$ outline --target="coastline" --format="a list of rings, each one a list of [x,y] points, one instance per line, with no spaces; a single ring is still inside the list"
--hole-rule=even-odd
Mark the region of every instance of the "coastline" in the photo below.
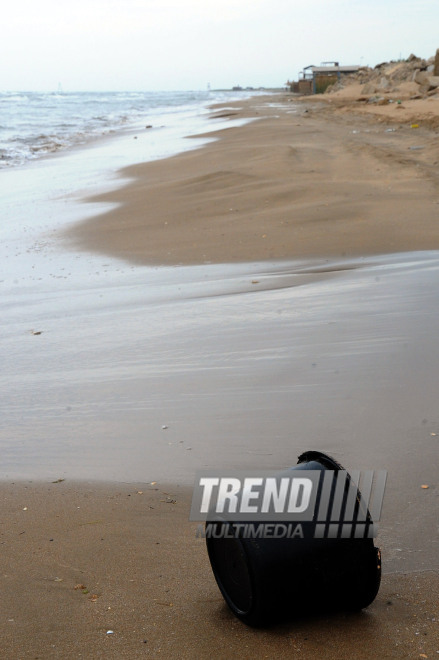
[[[241,103],[237,114],[259,116],[258,121],[218,133],[218,140],[198,150],[122,171],[135,182],[93,200],[118,204],[111,213],[76,225],[59,244],[102,256],[102,284],[79,290],[67,283],[43,294],[37,304],[22,293],[24,315],[10,327],[9,376],[3,387],[7,409],[15,391],[22,407],[4,421],[4,441],[16,442],[32,469],[40,470],[38,478],[4,477],[1,485],[3,580],[2,650],[7,657],[245,657],[286,657],[299,652],[305,657],[434,657],[439,650],[437,538],[437,350],[438,304],[434,277],[438,270],[437,193],[429,128],[415,133],[407,126],[387,134],[384,126],[348,113],[333,122],[332,111],[307,100],[292,114],[279,108],[279,97],[261,111],[259,99]],[[203,542],[188,519],[190,492],[187,477],[204,465],[291,465],[301,449],[326,449],[350,468],[385,468],[390,472],[378,542],[383,550],[383,583],[376,601],[364,613],[298,621],[266,631],[248,630],[228,612],[212,576]],[[146,478],[120,483],[136,462]],[[84,481],[68,472],[82,467]],[[147,209],[154,223],[143,225]],[[48,456],[47,478],[40,473]],[[168,478],[177,465],[182,475]],[[150,268],[159,262],[173,268]],[[288,215],[299,209],[290,226]],[[352,166],[360,158],[361,172]],[[424,149],[411,151],[423,140]],[[198,224],[208,217],[209,227]]]
[[[361,114],[355,104],[333,107],[334,98],[317,100],[280,95],[267,99],[252,99],[227,106],[227,116],[234,119],[245,117],[255,120],[243,126],[205,134],[216,141],[168,159],[124,168],[120,174],[131,181],[121,188],[86,201],[116,204],[113,210],[73,226],[66,234],[73,248],[107,254],[139,264],[162,265],[255,261],[309,257],[357,256],[439,248],[439,233],[436,222],[439,200],[437,194],[437,136],[427,120],[414,131],[408,116],[397,120],[383,107],[377,120],[374,107],[369,114]],[[224,116],[224,112],[216,106],[211,116]]]

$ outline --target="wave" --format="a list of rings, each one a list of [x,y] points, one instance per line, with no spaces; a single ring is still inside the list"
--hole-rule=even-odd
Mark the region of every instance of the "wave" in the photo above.
[[[13,166],[64,149],[119,131],[143,128],[147,125],[163,125],[169,122],[173,124],[188,113],[205,109],[208,103],[213,103],[225,99],[225,93],[217,93],[208,91],[168,92],[27,92],[0,92],[1,123],[0,128],[0,168]]]

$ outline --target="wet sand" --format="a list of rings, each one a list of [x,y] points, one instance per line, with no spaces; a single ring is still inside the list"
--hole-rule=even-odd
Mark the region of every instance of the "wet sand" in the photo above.
[[[57,249],[69,247],[82,264],[84,251],[103,255],[89,279],[45,280],[37,295],[32,288],[12,289],[3,306],[5,366],[0,388],[4,409],[0,429],[2,452],[1,525],[3,599],[0,608],[1,650],[5,657],[247,658],[260,657],[436,657],[439,650],[438,593],[437,463],[439,428],[437,401],[438,270],[437,187],[433,157],[434,132],[422,127],[416,137],[407,125],[390,132],[369,118],[337,114],[312,102],[297,106],[273,98],[269,108],[262,101],[247,103],[242,113],[271,117],[220,133],[221,140],[199,150],[123,172],[138,177],[129,187],[104,196],[120,207],[73,229]],[[265,631],[248,630],[227,611],[212,576],[204,545],[188,518],[194,471],[207,467],[273,468],[291,466],[306,448],[327,451],[349,469],[387,469],[389,474],[378,541],[383,553],[383,584],[375,602],[363,613],[297,621]]]

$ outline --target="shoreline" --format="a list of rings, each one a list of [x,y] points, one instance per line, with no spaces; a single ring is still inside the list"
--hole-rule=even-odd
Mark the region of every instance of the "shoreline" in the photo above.
[[[117,204],[113,210],[77,224],[65,232],[67,245],[75,249],[110,255],[136,264],[163,265],[257,261],[309,257],[346,257],[439,248],[439,236],[436,220],[438,210],[436,133],[423,125],[415,131],[406,120],[389,132],[382,121],[395,121],[388,113],[378,119],[356,112],[356,107],[332,108],[333,99],[310,100],[278,95],[267,101],[257,98],[238,103],[235,111],[227,111],[228,117],[257,119],[243,126],[209,132],[199,136],[216,140],[196,149],[162,160],[124,168],[119,174],[130,179],[128,185],[85,201]],[[211,108],[213,117],[221,113],[221,105]],[[423,202],[422,216],[418,212],[420,198]]]
[[[9,658],[188,658],[320,657],[391,658],[436,657],[439,650],[437,499],[437,402],[439,291],[434,278],[439,270],[438,198],[432,131],[404,126],[393,132],[348,112],[333,121],[333,111],[308,100],[281,107],[277,96],[273,107],[259,106],[259,99],[240,104],[242,115],[258,112],[259,121],[218,132],[218,140],[200,149],[121,171],[138,178],[127,186],[92,200],[119,203],[111,213],[74,226],[45,253],[49,273],[37,298],[34,288],[12,288],[4,307],[6,363],[1,391],[6,413],[2,418],[3,468],[26,464],[27,471],[53,475],[45,480],[4,478],[0,484],[3,595],[0,622],[2,655]],[[249,630],[230,614],[215,583],[203,541],[194,537],[196,524],[188,521],[191,490],[184,478],[168,478],[178,468],[183,476],[211,466],[253,468],[288,466],[305,449],[320,449],[336,457],[348,469],[386,469],[389,475],[377,545],[383,550],[383,582],[376,601],[363,613],[299,620],[267,630]],[[82,279],[54,269],[49,260],[70,245]],[[137,471],[132,483],[121,482],[134,466]],[[72,477],[75,469],[85,476],[82,482]],[[210,230],[198,220],[208,218]],[[200,265],[174,268],[179,263]]]

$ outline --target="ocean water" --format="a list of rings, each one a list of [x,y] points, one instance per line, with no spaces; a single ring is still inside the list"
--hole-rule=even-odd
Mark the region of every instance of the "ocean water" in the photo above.
[[[177,124],[199,115],[205,115],[209,104],[244,98],[246,93],[207,91],[156,92],[0,92],[0,169],[16,166],[76,146],[85,145],[100,138],[129,130],[144,129],[147,125],[155,128]]]

